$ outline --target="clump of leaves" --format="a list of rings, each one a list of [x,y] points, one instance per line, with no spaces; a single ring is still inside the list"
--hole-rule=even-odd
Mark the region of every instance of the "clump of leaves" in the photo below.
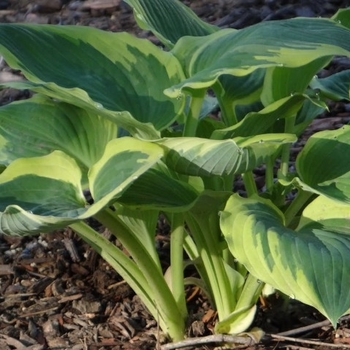
[[[218,313],[217,332],[238,333],[247,329],[254,318],[257,300],[265,283],[296,299],[315,307],[335,325],[339,317],[349,310],[350,262],[349,216],[350,184],[350,126],[333,131],[323,131],[312,136],[298,156],[295,170],[290,170],[290,147],[315,117],[327,108],[326,100],[349,100],[349,70],[319,80],[316,75],[336,55],[350,55],[350,9],[340,10],[332,19],[302,18],[262,23],[240,30],[218,28],[204,22],[178,0],[128,0],[141,27],[152,31],[161,41],[167,50],[126,33],[110,33],[87,27],[16,24],[0,24],[0,51],[9,65],[22,71],[27,81],[6,83],[2,86],[35,91],[30,99],[9,104],[0,108],[0,162],[6,168],[0,175],[0,233],[12,235],[30,235],[68,226],[100,253],[133,288],[170,338],[177,340],[184,338],[187,315],[185,284],[197,284],[205,291]],[[160,212],[165,215],[171,225],[171,266],[164,276],[154,241],[155,229]],[[92,216],[109,228],[128,251],[128,256],[85,223]],[[264,192],[257,190],[252,170],[263,163],[266,168]],[[237,175],[242,175],[247,195],[243,197],[231,191]],[[183,268],[191,264],[196,267],[200,278],[184,278]],[[210,113],[217,106],[220,110],[220,119],[211,118]],[[94,202],[89,204],[83,194],[89,190]],[[189,261],[182,260],[185,249]],[[273,171],[278,159],[278,172]]]

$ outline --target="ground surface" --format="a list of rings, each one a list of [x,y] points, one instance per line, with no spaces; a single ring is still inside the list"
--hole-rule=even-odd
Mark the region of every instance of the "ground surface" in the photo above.
[[[131,349],[156,349],[165,341],[151,316],[147,312],[132,291],[115,272],[72,232],[67,229],[38,237],[28,238],[0,237],[0,350],[19,349],[72,349],[76,350]],[[37,23],[87,25],[111,31],[127,31],[155,40],[152,35],[137,28],[129,7],[117,0],[76,1],[46,0],[0,0],[0,22],[32,22]],[[297,337],[291,339],[267,337],[261,344],[250,348],[269,349],[302,349],[309,348],[326,349],[336,346],[350,347],[350,323],[346,317],[335,332],[324,320],[315,310],[293,301],[286,307],[281,307],[281,299],[276,296],[260,305],[255,324],[271,335],[310,325],[314,326],[302,332],[283,333],[279,335]],[[243,0],[201,0],[189,1],[185,0],[186,4],[207,21],[225,27],[241,28],[260,21],[303,16],[331,16],[338,8],[349,6],[350,1],[322,0],[307,1]],[[215,321],[215,313],[198,289],[188,289],[189,308],[193,315],[188,330],[188,336],[197,338],[210,335]],[[336,128],[350,121],[350,105],[343,103],[332,104],[330,113],[316,120],[296,146],[296,151],[301,148],[306,137],[312,132],[328,128]],[[166,263],[168,252],[168,239],[166,229],[160,223],[157,235],[157,243]],[[0,105],[8,103],[15,99],[27,98],[29,94],[12,90],[0,91]],[[338,60],[330,69],[337,70],[350,67],[348,60]],[[13,74],[3,63],[0,79],[6,79]],[[187,349],[214,349],[209,345],[193,345]]]

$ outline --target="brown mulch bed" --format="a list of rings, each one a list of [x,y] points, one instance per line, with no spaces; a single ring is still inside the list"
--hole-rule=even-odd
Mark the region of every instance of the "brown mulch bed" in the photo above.
[[[160,349],[166,341],[154,320],[128,286],[113,269],[71,231],[67,229],[34,237],[12,237],[0,236],[0,350],[11,350],[72,349],[77,350]],[[284,298],[275,293],[270,299],[261,300],[254,325],[269,333],[258,346],[240,345],[247,349],[328,349],[335,346],[350,347],[350,322],[348,318],[342,319],[338,329],[334,330],[317,311],[293,300],[286,302]],[[49,0],[0,0],[0,22],[22,22],[85,25],[112,31],[128,31],[157,42],[151,33],[138,29],[128,6],[118,0],[93,0],[81,1]],[[299,16],[330,16],[340,7],[350,6],[349,1],[323,0],[306,1],[244,0],[187,0],[183,2],[209,22],[225,27],[241,28],[263,20],[269,20]],[[199,339],[211,335],[217,315],[199,289],[192,287],[187,289],[187,297],[191,319],[188,326],[188,337],[197,339],[197,344],[188,345],[186,349],[214,349],[213,343],[199,344]],[[315,120],[295,146],[295,153],[300,150],[308,136],[316,131],[337,128],[350,121],[350,104],[340,102],[331,104],[330,112]],[[160,224],[155,237],[165,268],[168,264],[169,248],[166,226]],[[0,105],[19,99],[28,98],[29,93],[12,90],[0,91]],[[350,67],[349,61],[338,59],[328,68],[331,72]],[[13,77],[13,72],[2,63],[1,72]]]
[[[18,339],[29,349],[102,349],[106,346],[110,349],[131,349],[137,347],[146,349],[155,347],[157,329],[156,324],[131,290],[109,266],[89,247],[80,240],[69,229],[33,238],[2,237],[0,241],[0,316],[0,344]],[[0,349],[10,349],[1,345]]]

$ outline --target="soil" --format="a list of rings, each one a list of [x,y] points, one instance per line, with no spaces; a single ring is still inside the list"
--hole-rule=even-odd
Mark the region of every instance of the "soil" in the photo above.
[[[136,349],[165,349],[166,340],[157,326],[157,322],[147,312],[138,298],[116,272],[70,230],[66,229],[34,237],[16,237],[0,236],[0,349],[36,350],[47,349],[99,350]],[[316,310],[292,300],[288,303],[276,293],[268,299],[262,299],[253,325],[262,328],[267,334],[260,343],[250,347],[236,344],[236,348],[263,349],[327,349],[331,347],[350,347],[350,321],[346,317],[342,319],[337,330],[333,329]],[[140,30],[136,25],[130,7],[119,0],[90,0],[82,1],[52,0],[0,0],[0,22],[26,22],[51,24],[92,26],[111,31],[127,31],[141,37],[146,37],[157,43],[157,39],[149,32]],[[189,6],[201,17],[207,21],[223,27],[241,28],[261,21],[304,16],[331,16],[341,7],[349,7],[350,1],[324,0],[297,1],[253,0],[184,0],[185,4]],[[201,338],[211,335],[217,315],[199,289],[188,288],[187,297],[191,318],[187,332],[189,337],[194,338],[194,343],[185,349],[213,349],[215,344],[196,345]],[[336,128],[350,121],[350,105],[344,102],[332,103],[329,112],[317,118],[295,146],[295,152],[300,150],[308,136],[316,131]],[[169,249],[167,227],[161,220],[156,233],[156,239],[166,267]],[[28,97],[28,93],[4,89],[0,94],[0,105]],[[324,74],[328,74],[350,67],[349,60],[337,58]],[[0,79],[7,79],[15,73],[2,63]],[[174,348],[179,348],[181,344],[174,344]]]

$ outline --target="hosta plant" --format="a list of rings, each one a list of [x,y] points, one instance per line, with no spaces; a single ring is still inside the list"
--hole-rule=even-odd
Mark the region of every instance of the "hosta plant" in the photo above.
[[[0,108],[0,161],[4,170],[0,175],[0,233],[12,235],[32,235],[68,226],[100,253],[132,287],[169,337],[176,340],[184,338],[188,315],[185,296],[185,285],[199,285],[219,314],[215,331],[236,334],[247,329],[253,320],[257,301],[265,283],[296,299],[315,307],[334,324],[350,308],[350,231],[349,227],[350,175],[350,127],[316,133],[308,141],[296,160],[294,168],[290,166],[291,146],[315,117],[326,109],[328,100],[348,100],[350,73],[345,71],[323,79],[317,77],[317,73],[329,64],[334,55],[350,55],[350,9],[340,10],[332,19],[304,18],[261,23],[241,30],[221,29],[203,22],[188,8],[176,0],[128,0],[141,27],[152,31],[162,43],[161,47],[126,33],[110,33],[87,27],[19,24],[0,24],[0,52],[11,67],[20,70],[26,79],[22,81],[4,83],[3,87],[32,90],[34,94],[30,99],[11,103]],[[155,244],[155,228],[161,212],[171,225],[170,266],[164,273]],[[121,250],[85,222],[91,216],[109,229],[125,248]],[[265,186],[258,190],[253,174],[255,168],[263,165],[265,169]],[[242,177],[245,187],[244,194],[233,193],[232,188],[236,177]],[[190,265],[196,266],[198,277],[185,277],[184,269]]]

